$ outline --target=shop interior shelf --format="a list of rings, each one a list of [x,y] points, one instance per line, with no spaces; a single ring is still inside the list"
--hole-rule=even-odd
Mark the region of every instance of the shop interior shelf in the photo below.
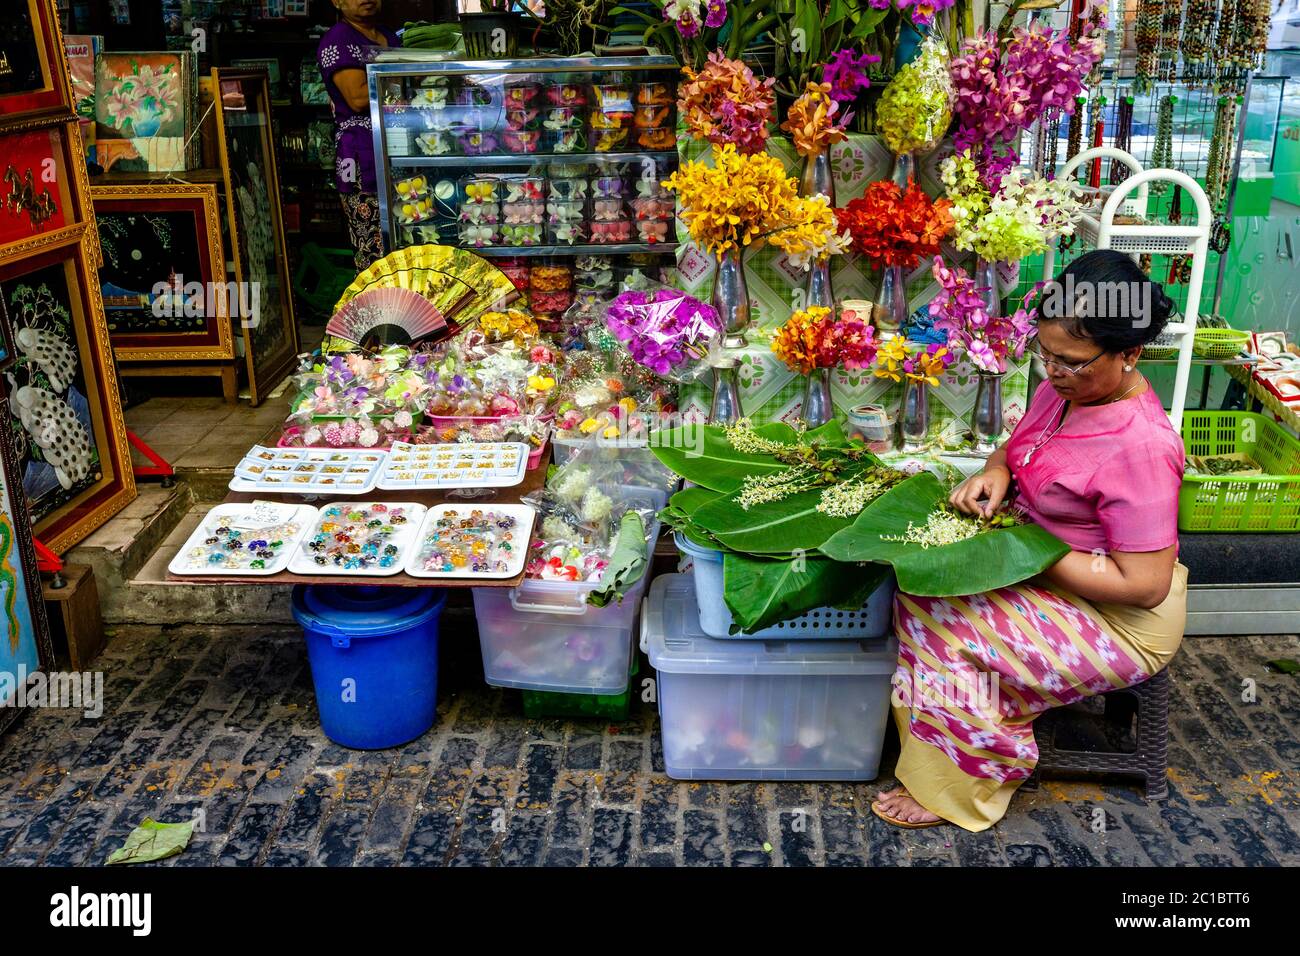
[[[486,257],[602,255],[618,255],[652,253],[672,254],[678,246],[675,242],[656,243],[592,244],[559,245],[507,246],[499,245],[495,246],[473,247],[472,251],[477,254]]]
[[[476,156],[453,155],[443,156],[409,156],[391,155],[387,157],[390,167],[487,167],[527,165],[538,162],[557,164],[572,164],[602,162],[633,162],[648,158],[659,160],[673,160],[678,156],[675,150],[662,151],[645,150],[628,152],[544,153],[512,154]]]

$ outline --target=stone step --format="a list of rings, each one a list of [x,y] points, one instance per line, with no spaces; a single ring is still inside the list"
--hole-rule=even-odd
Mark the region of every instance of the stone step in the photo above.
[[[168,580],[167,566],[216,501],[199,501],[194,504],[133,578],[127,582],[120,595],[111,605],[105,599],[105,619],[118,623],[162,624],[240,624],[293,623],[290,607],[290,586],[259,584],[255,578],[227,585],[202,584]]]
[[[193,505],[193,495],[189,486],[179,480],[170,488],[163,488],[156,480],[138,485],[137,499],[63,556],[68,563],[89,565],[94,571],[101,599],[122,588],[147,562]]]

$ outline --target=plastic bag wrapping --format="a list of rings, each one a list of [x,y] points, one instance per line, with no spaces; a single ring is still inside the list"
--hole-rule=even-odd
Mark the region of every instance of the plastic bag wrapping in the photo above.
[[[555,470],[544,488],[521,499],[539,511],[526,566],[527,576],[547,580],[601,582],[601,595],[594,603],[609,600],[641,578],[635,571],[637,563],[628,559],[633,549],[631,539],[619,543],[621,536],[640,528],[639,548],[646,552],[645,531],[654,521],[655,507],[619,485],[604,483],[618,474],[612,469],[577,459]],[[630,513],[637,517],[637,521],[626,521]],[[611,568],[611,560],[617,558],[617,567]]]
[[[634,362],[618,342],[608,335],[602,324],[595,328],[608,339],[585,350],[567,353],[565,374],[552,405],[556,415],[555,434],[557,438],[578,439],[593,435],[609,440],[632,440],[641,442],[656,425],[658,415],[675,412],[676,386],[655,376],[653,372]]]
[[[515,342],[491,343],[476,340],[440,352],[426,376],[430,386],[426,409],[436,419],[517,416],[541,417],[550,413],[562,374],[562,354],[546,345],[521,345]]]
[[[556,461],[563,467],[574,465],[586,468],[602,486],[647,488],[669,495],[680,485],[680,478],[655,457],[648,444],[648,432],[630,434],[621,438],[603,438],[595,434],[579,439],[560,439],[556,447]]]
[[[533,449],[539,448],[546,443],[551,433],[552,419],[549,415],[510,415],[497,418],[455,417],[442,417],[416,430],[413,442],[420,444],[463,442],[523,442]]]
[[[950,56],[947,47],[934,36],[927,36],[920,44],[916,58],[899,70],[882,95],[877,106],[877,126],[888,147],[897,155],[909,153],[925,153],[934,149],[947,131],[951,118],[954,92],[949,71]]]
[[[708,367],[706,361],[710,348],[721,341],[722,322],[715,308],[677,289],[656,282],[646,281],[643,288],[624,291],[607,304],[604,316],[605,327],[621,343],[633,360],[658,376],[681,384],[697,380]]]

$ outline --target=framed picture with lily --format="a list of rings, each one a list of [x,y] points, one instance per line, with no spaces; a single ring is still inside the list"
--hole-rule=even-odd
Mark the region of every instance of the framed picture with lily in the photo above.
[[[53,118],[71,117],[72,113],[72,97],[55,0],[10,0],[0,17],[0,130],[29,126]]]
[[[195,152],[192,137],[197,91],[194,54],[187,51],[161,51],[153,52],[105,52],[99,57],[96,67],[95,113],[97,162],[106,170],[163,172],[187,169]]]

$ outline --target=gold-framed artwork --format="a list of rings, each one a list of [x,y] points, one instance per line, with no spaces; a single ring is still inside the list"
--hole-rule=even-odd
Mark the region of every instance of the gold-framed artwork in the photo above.
[[[257,406],[295,366],[299,342],[289,285],[289,271],[272,126],[269,89],[266,72],[216,68],[211,73],[217,108],[218,152],[224,178],[231,251],[239,296],[230,302],[230,313],[240,328],[252,404]]]
[[[23,255],[46,244],[56,244],[88,235],[91,262],[99,263],[100,247],[94,230],[89,181],[78,122],[69,120],[52,120],[11,130],[0,129],[0,248],[6,256]]]
[[[151,362],[232,359],[235,353],[228,304],[231,289],[227,285],[216,184],[143,184],[127,186],[92,186],[91,193],[103,263],[99,270],[99,283],[109,335],[118,361]]]
[[[113,357],[104,316],[96,270],[86,237],[42,246],[19,257],[8,248],[0,252],[0,296],[16,353],[14,363],[3,372],[3,424],[14,444],[15,460],[34,535],[55,553],[63,553],[107,521],[135,498],[136,490]]]
[[[10,0],[0,18],[0,130],[24,128],[52,118],[73,116],[72,94],[58,13],[54,0]]]

